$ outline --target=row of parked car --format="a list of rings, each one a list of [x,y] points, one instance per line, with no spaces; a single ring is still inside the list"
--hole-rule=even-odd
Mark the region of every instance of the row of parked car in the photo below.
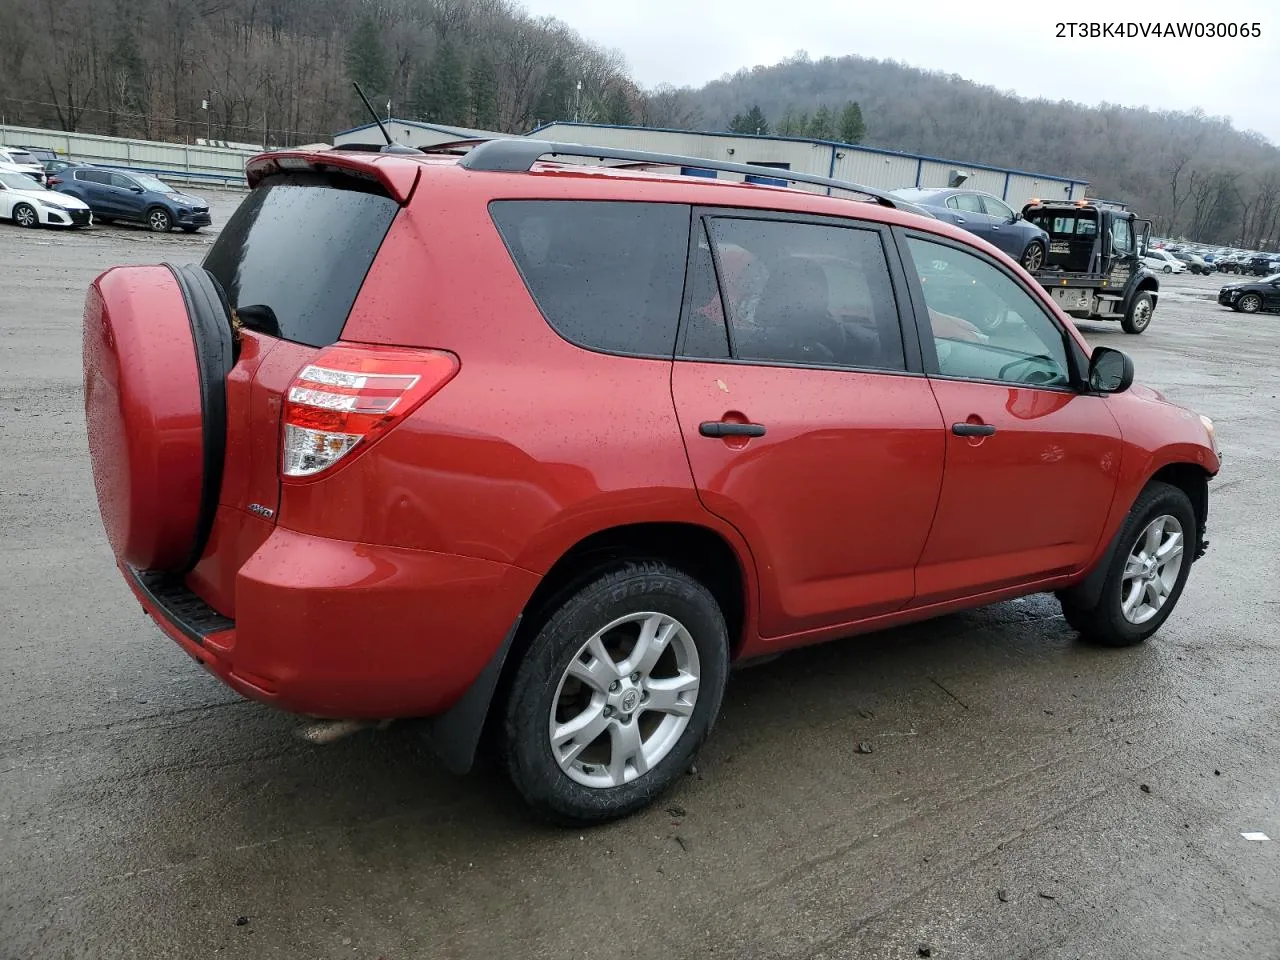
[[[1217,272],[1259,276],[1265,277],[1280,271],[1280,253],[1233,250],[1229,248],[1216,249],[1183,245],[1159,240],[1153,242],[1151,248],[1144,257],[1144,262],[1152,269],[1166,273],[1179,273],[1187,271],[1196,274],[1206,274]]]
[[[59,158],[53,151],[35,147],[0,147],[0,216],[24,227],[50,226],[81,227],[94,223],[107,224],[118,220],[142,224],[155,232],[168,232],[176,228],[192,233],[212,223],[206,200],[180,191],[151,174],[74,162]]]

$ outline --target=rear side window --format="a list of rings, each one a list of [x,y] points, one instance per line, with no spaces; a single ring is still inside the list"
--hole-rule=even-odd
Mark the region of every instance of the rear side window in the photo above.
[[[727,315],[734,359],[789,365],[793,364],[896,370],[906,369],[896,300],[880,234],[874,230],[809,223],[716,216],[709,225],[723,300],[705,298],[691,304],[690,334],[718,320],[722,306]],[[713,343],[705,334],[696,343],[707,357]]]
[[[106,184],[110,183],[110,173],[105,171],[85,170],[80,170],[75,172],[75,180]]]
[[[490,203],[490,213],[539,310],[556,332],[569,341],[591,350],[656,357],[672,357],[681,303],[688,242],[690,207],[683,205],[634,202],[502,200]]]
[[[306,175],[272,177],[249,194],[225,225],[202,265],[219,281],[244,327],[289,341],[319,347],[338,340],[367,273],[399,208],[394,200],[351,179]]]

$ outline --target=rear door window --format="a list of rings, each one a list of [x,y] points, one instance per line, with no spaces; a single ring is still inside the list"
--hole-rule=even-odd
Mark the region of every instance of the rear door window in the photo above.
[[[682,296],[688,244],[690,209],[687,205],[634,202],[551,200],[501,200],[490,203],[490,212],[500,234],[539,310],[557,333],[574,344],[597,351],[656,357],[672,357]]]
[[[244,327],[292,342],[322,347],[338,340],[363,282],[400,206],[393,199],[352,178],[300,174],[272,177],[251,192],[227,222],[202,264],[219,281]]]
[[[811,223],[715,216],[708,221],[722,298],[705,298],[700,292],[690,306],[690,337],[701,326],[712,326],[722,309],[727,312],[731,354],[735,359],[785,365],[793,364],[890,370],[906,369],[896,300],[880,233],[875,230]],[[704,282],[694,275],[694,290],[699,290]]]
[[[89,182],[101,184],[110,184],[110,175],[107,171],[87,170],[80,170],[75,172],[75,179],[79,181]]]

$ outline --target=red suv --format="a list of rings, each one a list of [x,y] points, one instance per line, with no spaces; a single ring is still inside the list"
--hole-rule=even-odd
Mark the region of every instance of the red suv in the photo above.
[[[730,663],[1035,592],[1057,591],[1069,625],[1102,644],[1138,644],[1166,621],[1206,543],[1207,483],[1220,469],[1212,423],[1132,383],[1132,363],[1119,351],[1090,347],[1037,283],[987,242],[865,190],[871,201],[648,169],[582,165],[585,148],[497,139],[458,154],[403,155],[354,150],[273,152],[249,163],[250,192],[200,265],[118,267],[97,277],[87,295],[84,328],[86,415],[100,510],[120,569],[147,612],[188,653],[242,695],[314,718],[414,718],[453,770],[469,769],[484,732],[494,738],[515,786],[534,808],[558,821],[591,822],[626,815],[652,801],[684,770],[716,719]],[[850,186],[778,172],[803,186]]]

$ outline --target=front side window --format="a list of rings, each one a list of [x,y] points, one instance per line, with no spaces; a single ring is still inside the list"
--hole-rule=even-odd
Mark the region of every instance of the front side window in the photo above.
[[[1014,216],[1013,210],[1003,202],[993,197],[988,196],[982,198],[986,213],[991,216],[1007,220]]]
[[[111,176],[111,185],[121,188],[127,189],[131,189],[138,184],[130,178],[120,174],[114,173],[109,176]]]
[[[927,306],[939,373],[946,377],[1063,388],[1071,385],[1070,370],[1063,332],[1038,303],[1017,282],[989,262],[951,246],[911,237],[908,243]]]
[[[898,370],[906,369],[896,303],[881,237],[877,231],[820,224],[718,217],[710,220],[710,233],[734,358],[758,362]]]
[[[1131,255],[1134,250],[1133,236],[1130,221],[1116,217],[1112,224],[1112,240],[1115,253],[1119,255]]]
[[[505,244],[541,313],[556,332],[571,342],[588,349],[644,356],[673,356],[682,295],[688,243],[690,209],[686,205],[633,202],[552,200],[500,200],[490,203],[490,213]]]

